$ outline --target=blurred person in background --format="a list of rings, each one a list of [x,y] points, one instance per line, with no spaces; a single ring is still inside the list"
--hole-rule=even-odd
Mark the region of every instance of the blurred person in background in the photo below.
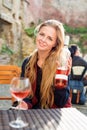
[[[81,54],[82,54],[79,47],[75,44],[71,44],[73,45],[70,45],[69,49],[71,53],[72,61],[72,65],[70,77],[69,84],[70,88],[72,91],[72,102],[73,104],[77,104],[77,103],[82,105],[85,104],[86,100],[86,97],[84,91],[85,93],[84,89],[84,85],[83,80],[85,74],[87,70],[87,62],[83,59]]]

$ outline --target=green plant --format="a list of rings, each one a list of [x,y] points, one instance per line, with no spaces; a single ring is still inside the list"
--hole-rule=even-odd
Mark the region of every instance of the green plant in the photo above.
[[[12,49],[8,46],[6,44],[2,44],[2,47],[0,53],[3,53],[1,54],[6,53],[9,55],[13,55],[14,53]]]
[[[87,32],[87,28],[85,27],[80,27],[76,28],[68,26],[69,25],[64,25],[64,27],[66,31],[67,32],[73,34],[82,34],[80,33],[86,34]]]
[[[34,32],[35,26],[25,29],[25,33],[26,32],[28,36],[33,37],[34,36]]]
[[[64,26],[66,33],[70,35],[71,36],[70,43],[70,44],[74,44],[73,43],[78,45],[80,47],[83,54],[87,53],[87,47],[83,44],[86,43],[87,43],[87,27],[80,27],[76,28],[66,25],[64,25]],[[73,42],[72,37],[78,37],[79,41],[74,41]]]

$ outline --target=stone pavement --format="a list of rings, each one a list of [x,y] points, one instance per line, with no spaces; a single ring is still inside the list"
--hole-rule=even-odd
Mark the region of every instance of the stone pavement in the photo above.
[[[3,95],[1,96],[6,95],[10,95],[9,85],[2,85],[4,86],[0,85],[0,96]],[[84,105],[77,105],[79,104],[75,105],[73,104],[72,106],[76,108],[80,111],[87,116],[87,97],[86,99],[86,104]],[[5,110],[10,108],[12,104],[12,102],[10,101],[5,101],[7,100],[3,101],[4,100],[1,101],[0,99],[0,109],[4,109]]]
[[[77,109],[85,115],[87,116],[87,101],[85,105],[74,105],[73,103],[73,107],[77,108]],[[5,110],[10,108],[12,104],[11,103],[13,102],[9,101],[0,101],[0,109],[1,109]]]
[[[86,101],[85,105],[82,105],[76,104],[77,105],[73,104],[73,107],[77,108],[77,109],[87,116],[87,90],[86,93]]]
[[[0,83],[0,96],[9,96],[7,95],[11,96],[9,87],[11,86],[9,85],[1,85]],[[9,100],[0,100],[0,109],[9,109],[10,108],[12,104],[10,103],[13,103]]]
[[[85,115],[87,116],[87,101],[85,105],[74,105],[73,103],[73,107],[77,108],[77,109]]]

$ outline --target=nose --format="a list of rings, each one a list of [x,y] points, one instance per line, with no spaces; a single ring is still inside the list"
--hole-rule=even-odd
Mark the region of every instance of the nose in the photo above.
[[[43,37],[42,40],[44,42],[46,42],[47,38],[45,37]]]

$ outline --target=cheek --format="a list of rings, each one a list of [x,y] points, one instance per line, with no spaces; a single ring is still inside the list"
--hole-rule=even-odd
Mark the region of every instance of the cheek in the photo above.
[[[53,45],[54,48],[57,44],[56,41]]]
[[[50,50],[57,45],[55,44],[50,44],[49,47]]]
[[[38,45],[38,41],[39,41],[38,37],[34,40],[36,41],[36,45]]]
[[[54,42],[50,45],[52,45],[52,48],[56,46],[57,44],[58,43]]]

